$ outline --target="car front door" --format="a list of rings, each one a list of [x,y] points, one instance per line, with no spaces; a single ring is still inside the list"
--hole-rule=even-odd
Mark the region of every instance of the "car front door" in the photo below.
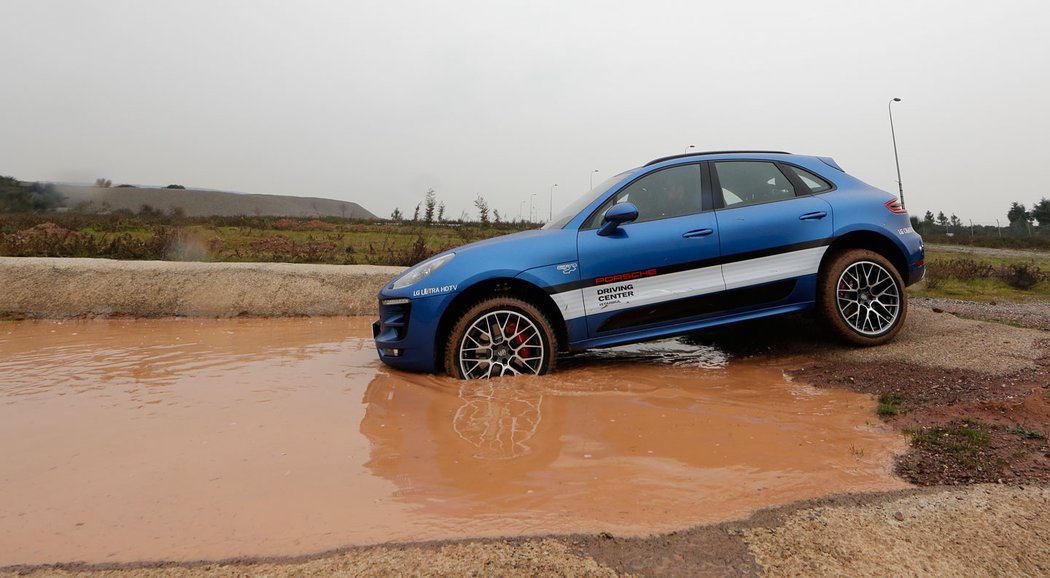
[[[788,302],[814,299],[816,274],[833,232],[833,218],[831,205],[813,193],[821,191],[799,178],[800,174],[824,183],[816,176],[788,165],[770,161],[735,160],[710,162],[722,256],[722,270],[726,285],[728,308],[778,305]]]
[[[703,194],[701,164],[696,163],[666,168],[649,173],[626,185],[601,206],[581,228],[577,235],[583,299],[589,337],[594,338],[660,326],[703,312],[696,299],[723,292],[724,284],[719,264],[719,234],[710,194]],[[638,219],[620,226],[609,235],[600,234],[604,215],[614,204],[630,202],[638,208]]]

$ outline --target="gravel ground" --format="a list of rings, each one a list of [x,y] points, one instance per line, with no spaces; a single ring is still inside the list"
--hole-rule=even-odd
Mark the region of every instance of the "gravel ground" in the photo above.
[[[1020,329],[997,323],[986,323],[935,312],[920,303],[911,302],[905,326],[893,342],[877,347],[856,348],[837,345],[815,348],[812,353],[816,358],[844,362],[884,362],[889,361],[943,369],[962,369],[993,375],[1003,375],[1036,367],[1036,360],[1043,356],[1039,342],[1049,337],[1045,332],[1029,329]]]
[[[1043,486],[1009,486],[992,484],[951,489],[913,490],[877,495],[842,495],[759,512],[747,519],[646,538],[622,539],[607,535],[519,539],[358,548],[307,558],[188,564],[151,564],[86,567],[71,565],[0,570],[0,578],[31,577],[92,578],[203,578],[319,576],[509,576],[940,576],[1050,576],[1050,488]]]
[[[1044,258],[1050,258],[1050,252],[1036,250],[995,248],[953,245],[932,244],[928,244],[926,248],[930,250],[947,252],[964,253],[994,257]]]
[[[887,502],[848,507],[821,507],[797,511],[777,526],[746,529],[743,533],[753,555],[767,575],[776,576],[972,576],[1050,576],[1050,488],[980,485],[963,490],[914,495]]]
[[[247,576],[264,576],[271,578],[323,576],[370,577],[407,576],[415,577],[478,576],[530,577],[537,576],[565,577],[574,576],[610,577],[619,575],[589,558],[572,552],[565,543],[552,539],[529,541],[474,542],[442,545],[364,548],[307,560],[266,561],[250,563],[242,562],[189,565],[166,565],[80,569],[71,566],[42,568],[25,573],[0,571],[0,578],[13,578],[17,576],[76,578],[237,578]]]
[[[988,303],[942,298],[912,298],[911,304],[920,307],[947,312],[965,318],[1001,322],[1050,332],[1050,304],[1044,301],[1016,302],[996,302]]]

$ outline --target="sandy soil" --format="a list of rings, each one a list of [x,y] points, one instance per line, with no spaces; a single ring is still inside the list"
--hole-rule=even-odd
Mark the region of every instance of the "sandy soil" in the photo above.
[[[4,289],[0,294],[0,318],[51,318],[122,316],[145,317],[193,317],[374,315],[376,307],[376,293],[403,268],[362,265],[316,265],[273,263],[214,263],[55,258],[0,257],[0,276],[4,281]]]
[[[152,578],[273,576],[685,576],[1046,576],[1050,569],[1050,488],[1039,486],[976,485],[961,489],[911,490],[891,494],[838,496],[759,512],[747,519],[646,538],[626,539],[609,535],[497,540],[356,548],[317,556],[282,560],[246,560],[189,564],[147,564],[87,567],[75,565],[0,570],[0,578],[56,576],[74,578]]]

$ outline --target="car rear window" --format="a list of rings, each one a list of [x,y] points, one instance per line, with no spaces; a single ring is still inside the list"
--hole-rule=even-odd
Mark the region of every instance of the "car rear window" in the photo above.
[[[790,165],[784,165],[785,170],[793,171],[808,189],[810,193],[819,193],[833,189],[832,185],[820,177],[801,168]]]

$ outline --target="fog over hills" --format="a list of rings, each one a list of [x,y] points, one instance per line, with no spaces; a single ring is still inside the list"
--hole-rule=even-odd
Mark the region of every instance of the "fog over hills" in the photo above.
[[[356,203],[323,198],[260,194],[235,193],[209,190],[132,187],[101,187],[65,184],[56,184],[56,190],[66,197],[66,206],[73,208],[82,203],[91,203],[90,210],[113,210],[126,209],[137,212],[144,204],[166,212],[180,206],[187,216],[235,216],[240,215],[259,216],[316,217],[330,216],[357,219],[378,219],[375,215]]]

